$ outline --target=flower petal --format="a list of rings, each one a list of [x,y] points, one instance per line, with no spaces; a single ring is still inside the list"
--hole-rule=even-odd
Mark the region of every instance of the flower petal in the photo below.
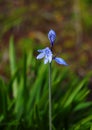
[[[48,59],[46,57],[44,60],[44,64],[47,64],[48,63]]]
[[[58,57],[54,57],[54,60],[59,64],[67,66],[68,65],[64,60],[64,59]]]
[[[41,49],[37,50],[37,51],[41,53],[44,52],[45,49]]]
[[[48,58],[49,63],[51,63],[52,59],[52,55],[51,54]]]
[[[38,59],[42,59],[44,57],[44,53],[40,53],[36,58]]]

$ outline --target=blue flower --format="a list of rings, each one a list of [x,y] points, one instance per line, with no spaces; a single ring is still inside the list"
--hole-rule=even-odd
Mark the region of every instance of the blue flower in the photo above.
[[[35,58],[40,59],[44,58],[44,64],[47,64],[48,62],[51,63],[52,61],[52,59],[56,61],[58,64],[67,66],[68,64],[63,60],[65,59],[61,59],[63,58],[53,56],[52,51],[47,47],[44,49],[39,50],[37,51],[41,53]]]
[[[68,65],[65,61],[64,59],[57,57],[52,58],[59,64],[67,66]]]
[[[53,45],[56,38],[56,34],[54,30],[51,29],[48,34],[48,39],[49,39],[51,44],[51,48],[47,47],[44,49],[39,50],[37,51],[41,53],[35,58],[40,59],[44,58],[44,64],[47,64],[48,62],[51,63],[53,59],[54,60],[58,63],[58,64],[67,66],[68,65],[65,61],[65,60],[59,57],[54,56],[52,52]]]
[[[44,64],[47,64],[48,62],[51,63],[53,54],[52,54],[51,50],[47,47],[44,49],[39,50],[37,51],[41,53],[35,58],[40,59],[44,58]]]
[[[51,29],[48,34],[48,38],[50,41],[51,46],[53,46],[54,42],[56,38],[56,34],[54,30]]]

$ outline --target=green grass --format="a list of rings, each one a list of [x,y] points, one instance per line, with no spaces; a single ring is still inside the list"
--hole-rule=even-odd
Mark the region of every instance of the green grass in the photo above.
[[[48,103],[48,65],[44,65],[42,61],[37,61],[35,57],[34,55],[33,57],[33,51],[27,51],[29,52],[24,51],[21,59],[21,66],[18,65],[16,61],[16,53],[14,47],[13,38],[11,38],[10,41],[9,51],[10,67],[11,73],[10,82],[9,80],[7,84],[1,77],[0,80],[0,129],[9,130],[22,130],[20,129],[27,130],[48,130],[49,128]],[[53,130],[91,130],[92,128],[92,102],[87,100],[88,95],[90,91],[88,87],[89,80],[92,75],[92,73],[87,74],[81,81],[68,67],[57,66],[54,62],[52,65],[52,114]]]

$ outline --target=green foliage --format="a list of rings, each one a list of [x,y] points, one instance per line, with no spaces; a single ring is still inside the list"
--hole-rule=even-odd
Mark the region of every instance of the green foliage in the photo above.
[[[33,55],[32,51],[27,51],[29,52],[24,51],[23,56],[21,67],[17,65],[16,60],[15,50],[14,47],[13,38],[11,38],[10,41],[10,46],[9,51],[10,57],[11,79],[7,85],[1,77],[0,80],[0,129],[9,130],[13,130],[11,129],[18,130],[24,129],[37,130],[46,130],[49,128],[48,123],[48,66],[43,64],[43,62],[41,62],[37,61],[35,57]],[[87,75],[84,79],[80,80],[76,75],[67,68],[61,66],[57,67],[55,63],[52,66],[53,71],[52,72],[52,108],[53,130],[87,130],[92,129],[92,103],[91,101],[87,101],[87,97],[90,92],[88,88],[88,83],[90,78],[92,74],[91,73]],[[16,95],[14,95],[14,94],[16,90]]]

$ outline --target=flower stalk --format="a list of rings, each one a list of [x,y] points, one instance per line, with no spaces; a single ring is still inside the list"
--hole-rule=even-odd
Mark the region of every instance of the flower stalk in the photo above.
[[[49,130],[52,130],[52,106],[51,93],[51,63],[49,63]]]

